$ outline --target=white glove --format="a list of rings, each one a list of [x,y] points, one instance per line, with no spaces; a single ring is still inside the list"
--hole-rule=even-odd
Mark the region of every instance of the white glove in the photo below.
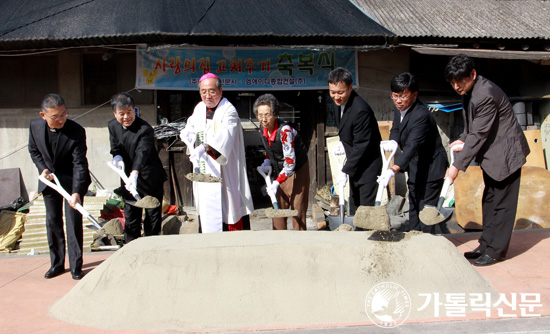
[[[345,155],[345,150],[343,145],[341,141],[339,141],[335,149],[334,150],[334,154],[337,155]]]
[[[191,132],[191,128],[186,127],[180,131],[180,139],[187,145],[191,147],[189,147],[190,151],[192,148],[191,144],[192,145],[194,144],[195,134],[192,130]]]
[[[271,192],[272,194],[276,194],[280,184],[278,181],[273,181],[270,186],[266,189],[268,193]]]
[[[129,180],[128,184],[126,184],[125,188],[131,193],[136,193],[137,191],[137,185],[138,173],[134,172],[131,172],[129,176]]]
[[[337,184],[339,185],[343,185],[345,187],[347,183],[348,178],[347,177],[348,175],[346,173],[342,172],[340,172],[338,177],[337,180]]]
[[[398,147],[398,143],[394,140],[384,140],[386,141],[381,141],[381,146],[385,152],[396,151]]]
[[[260,168],[264,174],[268,174],[269,172],[269,167],[271,167],[271,163],[270,159],[265,159]]]
[[[120,155],[116,155],[112,160],[112,165],[116,167],[117,168],[122,168],[123,166],[123,159]]]
[[[388,169],[384,171],[383,171],[379,177],[378,177],[377,181],[381,186],[386,187],[389,183],[391,179],[394,175],[394,173],[392,169]]]
[[[206,151],[204,145],[200,145],[194,149],[191,153],[190,157],[190,161],[193,163],[193,166],[198,166],[200,159],[202,156]]]

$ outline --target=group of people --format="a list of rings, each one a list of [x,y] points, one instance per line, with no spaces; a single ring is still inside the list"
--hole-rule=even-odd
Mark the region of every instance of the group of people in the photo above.
[[[386,187],[397,172],[407,172],[408,176],[407,182],[409,197],[409,229],[430,233],[442,232],[436,230],[436,226],[424,225],[419,218],[419,213],[425,205],[436,205],[438,200],[448,162],[446,152],[442,144],[435,119],[427,107],[418,97],[419,83],[413,74],[406,72],[395,76],[390,82],[391,98],[395,106],[393,123],[390,132],[389,140],[382,141],[375,115],[368,103],[354,91],[352,74],[344,68],[336,68],[328,76],[329,92],[337,107],[336,123],[338,127],[339,138],[345,152],[346,160],[337,178],[337,184],[350,184],[349,202],[351,216],[356,212],[358,206],[374,206],[378,187]],[[382,171],[381,144],[385,151],[395,151],[399,147],[402,151],[389,169]]]
[[[83,236],[82,216],[76,209],[77,204],[82,204],[91,182],[87,158],[86,134],[84,128],[72,120],[66,119],[68,115],[63,98],[57,94],[47,94],[41,103],[40,118],[31,120],[29,132],[29,150],[32,160],[36,166],[40,175],[52,182],[57,178],[60,186],[71,195],[71,200],[65,201],[65,214],[69,262],[72,278],[79,281],[84,275],[82,268]],[[143,209],[130,204],[136,199],[130,193],[137,192],[142,197],[146,195],[153,196],[162,202],[163,184],[167,177],[154,144],[154,132],[152,127],[144,120],[137,116],[133,99],[129,93],[120,93],[113,96],[111,102],[114,118],[108,124],[113,165],[124,170],[130,181],[114,191],[124,198],[125,234],[125,241],[129,242],[141,236],[142,218],[144,235],[159,235],[161,228],[161,206],[146,210],[143,218]],[[46,209],[46,224],[51,266],[44,278],[53,278],[65,272],[65,237],[63,223],[63,195],[39,181],[38,192],[42,193]]]
[[[472,58],[460,53],[450,60],[445,69],[445,78],[462,98],[464,125],[464,130],[460,137],[449,145],[451,151],[461,152],[450,167],[446,152],[442,144],[435,119],[427,107],[418,97],[419,83],[412,73],[401,73],[390,80],[391,96],[395,106],[393,123],[388,141],[381,141],[373,111],[365,101],[353,91],[351,73],[341,67],[331,72],[328,79],[330,94],[338,108],[337,117],[338,133],[347,157],[336,182],[345,184],[349,177],[350,187],[349,201],[352,214],[358,205],[373,206],[375,201],[376,183],[386,186],[397,172],[407,172],[407,182],[409,197],[409,229],[437,234],[436,226],[427,226],[419,219],[419,212],[427,205],[436,206],[444,179],[454,182],[460,170],[465,171],[471,163],[479,164],[483,172],[484,189],[482,199],[483,230],[479,240],[479,247],[463,255],[477,266],[486,266],[504,260],[508,249],[515,221],[522,167],[530,150],[525,136],[515,116],[509,100],[503,91],[495,84],[477,73]],[[393,166],[381,172],[381,156],[378,149],[381,144],[385,151],[401,148],[402,152],[395,160]]]
[[[199,78],[199,91],[202,101],[195,108],[180,135],[181,139],[187,145],[194,170],[220,178],[222,182],[194,182],[193,189],[195,204],[199,218],[200,229],[202,233],[249,229],[249,215],[254,209],[247,175],[242,126],[236,109],[223,95],[222,80],[214,74],[208,73]],[[293,229],[298,230],[306,230],[306,218],[310,183],[307,151],[297,131],[289,124],[279,119],[279,101],[271,94],[265,94],[258,97],[254,104],[253,109],[261,125],[261,140],[266,151],[265,161],[259,167],[267,173],[270,167],[275,178],[267,191],[274,192],[280,209],[298,209],[298,216],[293,217]],[[287,230],[287,218],[273,218],[273,230]]]
[[[436,230],[436,226],[429,226],[422,223],[419,218],[419,213],[425,205],[436,205],[438,200],[448,162],[446,152],[442,144],[435,119],[427,107],[418,97],[419,83],[413,74],[406,72],[395,76],[390,82],[391,98],[394,104],[394,116],[389,140],[382,141],[374,113],[368,104],[353,90],[351,72],[341,68],[333,71],[329,76],[329,84],[330,94],[338,107],[337,118],[338,132],[347,158],[338,177],[338,183],[346,183],[349,177],[350,189],[350,213],[353,215],[358,206],[374,206],[378,187],[386,187],[392,178],[399,172],[407,172],[407,182],[409,197],[409,229],[430,233],[442,232]],[[395,151],[399,147],[402,151],[389,169],[382,171],[381,144],[385,151]]]
[[[436,206],[445,177],[451,182],[474,161],[481,166],[485,186],[482,201],[483,231],[479,239],[479,248],[464,254],[478,266],[491,265],[505,258],[515,220],[522,167],[529,152],[528,143],[515,117],[509,100],[499,87],[476,72],[473,59],[461,54],[452,58],[445,69],[445,77],[463,100],[464,133],[449,146],[461,145],[461,152],[450,167],[433,115],[419,97],[419,83],[414,75],[406,72],[395,76],[390,82],[391,98],[395,106],[393,123],[388,140],[382,141],[375,115],[368,103],[353,90],[353,76],[346,68],[336,68],[330,72],[328,78],[329,93],[337,107],[336,121],[341,146],[347,157],[334,183],[350,185],[349,202],[351,215],[361,206],[374,206],[377,186],[386,186],[397,173],[406,171],[409,197],[409,229],[437,234],[436,227],[423,224],[418,213],[427,205]],[[250,229],[249,215],[254,209],[247,176],[242,126],[236,109],[223,95],[222,80],[214,74],[208,72],[199,79],[199,93],[202,101],[198,103],[179,136],[187,147],[194,172],[217,176],[222,182],[192,182],[201,233]],[[75,210],[77,203],[82,204],[91,180],[88,168],[85,128],[67,118],[67,111],[62,96],[50,93],[42,100],[40,117],[31,121],[29,136],[29,151],[40,175],[50,181],[57,177],[61,186],[71,194],[71,200],[65,201],[65,211],[69,260],[72,277],[77,280],[83,278],[82,265],[83,234],[82,215]],[[114,118],[108,124],[113,165],[124,170],[130,179],[117,190],[125,201],[125,241],[129,242],[141,236],[142,224],[144,236],[159,235],[161,228],[161,207],[144,210],[131,204],[136,191],[141,196],[150,195],[162,202],[164,182],[167,178],[154,143],[154,130],[146,121],[136,115],[135,105],[130,93],[120,93],[113,96],[111,102]],[[296,129],[279,118],[280,104],[273,94],[262,94],[254,103],[253,110],[261,125],[261,140],[266,152],[265,161],[259,166],[265,173],[271,168],[274,178],[268,191],[275,193],[280,210],[290,208],[299,211],[292,224],[294,230],[305,230],[310,181],[307,151]],[[44,278],[51,278],[64,273],[65,241],[63,225],[63,197],[40,181],[38,191],[43,194],[46,210],[46,224],[51,265]],[[402,149],[390,169],[382,171],[381,145],[388,150]],[[273,218],[273,230],[287,229],[286,218]]]

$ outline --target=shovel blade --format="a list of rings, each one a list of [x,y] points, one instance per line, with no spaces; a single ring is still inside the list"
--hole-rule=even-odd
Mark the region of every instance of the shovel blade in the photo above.
[[[298,216],[298,211],[296,210],[285,209],[279,210],[269,208],[265,210],[265,215],[269,218],[278,218],[291,217]]]
[[[419,218],[422,222],[424,224],[428,226],[434,225],[442,223],[446,221],[451,217],[454,210],[453,208],[440,208],[438,211],[436,207],[428,205],[426,205],[419,214]]]
[[[355,226],[360,228],[369,230],[388,231],[391,226],[391,222],[386,210],[385,206],[359,206],[355,214],[354,221]]]
[[[88,224],[86,225],[85,226],[85,227],[91,230],[95,231],[99,231],[99,229],[96,225],[92,224]]]
[[[160,201],[154,197],[150,196],[146,196],[141,199],[137,201],[125,200],[124,202],[127,204],[137,207],[145,209],[152,209],[157,207],[161,205]]]

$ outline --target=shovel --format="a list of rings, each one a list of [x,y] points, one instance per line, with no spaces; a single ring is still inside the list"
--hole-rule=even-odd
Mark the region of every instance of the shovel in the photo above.
[[[64,197],[67,201],[71,201],[72,199],[71,195],[61,186],[59,181],[55,174],[51,173],[56,183],[51,182],[41,175],[39,176],[39,180],[50,187],[55,190]],[[101,229],[102,227],[98,221],[94,218],[91,215],[80,203],[76,203],[75,208],[94,225],[92,229],[97,231]]]
[[[222,179],[218,177],[214,176],[210,174],[202,174],[200,171],[200,167],[193,162],[192,161],[193,167],[193,172],[191,173],[186,174],[185,177],[189,180],[193,182],[217,183],[221,183]]]
[[[334,231],[347,230],[351,227],[351,230],[355,230],[355,226],[353,222],[355,216],[346,216],[345,211],[345,192],[346,184],[335,184],[334,187],[338,187],[338,198],[339,210],[340,214],[339,217],[330,215],[327,217],[330,230]],[[330,149],[330,153],[337,165],[340,172],[345,164],[347,158],[344,150],[343,144],[339,143],[334,148]]]
[[[344,196],[345,188],[345,183],[338,184],[339,188],[339,195],[338,200],[339,198],[340,216],[340,225],[344,225],[345,223],[345,194]],[[345,156],[344,158],[344,162],[340,163],[338,163],[339,170],[341,171],[345,162]]]
[[[158,207],[161,203],[154,197],[150,196],[146,196],[142,199],[140,195],[138,194],[137,190],[132,188],[129,192],[131,193],[133,197],[137,200],[136,202],[132,201],[125,201],[129,204],[141,208],[150,209]],[[128,177],[124,171],[124,164],[125,163],[121,162],[123,167],[119,168],[112,164],[112,161],[107,161],[108,166],[116,172],[121,178],[126,185],[128,185],[130,181]]]
[[[380,184],[378,186],[374,207],[366,206],[359,207],[354,218],[354,225],[361,228],[373,230],[389,230],[390,224],[390,220],[385,207],[381,207],[381,203],[385,187]],[[396,149],[388,150],[388,152],[391,152],[390,156],[387,158],[385,153],[386,151],[381,143],[380,148],[381,154],[383,161],[382,172],[388,169],[391,160],[396,153]]]
[[[419,218],[422,222],[424,224],[429,226],[441,223],[447,221],[451,216],[455,208],[443,208],[442,206],[444,202],[450,187],[450,181],[446,178],[443,185],[438,202],[436,207],[429,205],[425,205],[423,209],[419,212]],[[451,158],[451,166],[454,161],[454,155],[457,150],[462,149],[464,145],[456,145],[452,147]]]
[[[209,174],[200,174],[200,166],[193,164],[193,172],[186,174],[185,177],[189,180],[193,182],[219,183],[221,183],[222,179]],[[187,151],[192,151],[194,145],[188,140],[186,136],[181,136],[180,134],[180,138],[187,147]]]
[[[276,194],[269,190],[267,192],[271,200],[274,209],[266,209],[266,216],[270,218],[287,217],[291,217],[299,215],[297,210],[289,210],[287,209],[283,210],[279,210],[278,203],[277,204]],[[261,167],[257,167],[257,171],[261,174],[264,179],[266,183],[267,189],[269,189],[272,184],[270,177],[272,171],[272,167],[270,165],[268,168],[269,170],[267,174],[263,172]]]

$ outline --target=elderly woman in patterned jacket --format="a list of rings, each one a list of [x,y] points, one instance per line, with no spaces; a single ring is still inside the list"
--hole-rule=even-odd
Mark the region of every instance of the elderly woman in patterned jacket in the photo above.
[[[258,97],[253,106],[254,112],[261,124],[262,142],[266,152],[266,158],[261,167],[266,174],[270,165],[272,167],[273,173],[276,177],[271,186],[271,190],[275,193],[280,209],[292,209],[298,211],[298,215],[293,218],[293,230],[306,230],[306,214],[308,206],[309,186],[310,181],[307,151],[296,129],[287,123],[279,119],[279,101],[271,94],[265,94]],[[287,230],[286,218],[273,218],[273,230]]]

